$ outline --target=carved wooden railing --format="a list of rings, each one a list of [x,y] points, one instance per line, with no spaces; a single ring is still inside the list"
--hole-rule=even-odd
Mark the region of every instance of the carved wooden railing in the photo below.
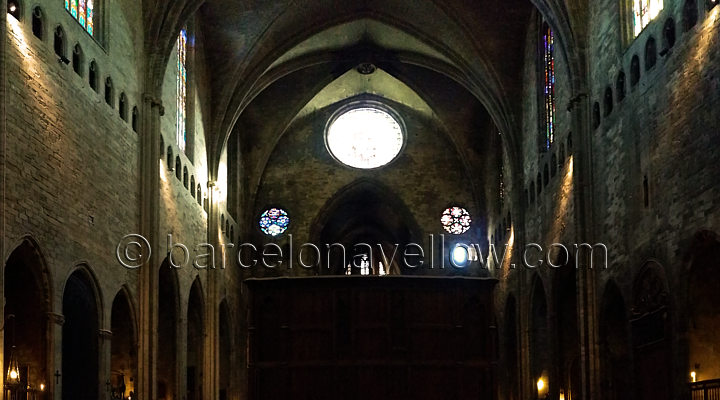
[[[713,380],[709,380],[697,382],[690,383],[691,400],[720,400],[720,379],[715,379]]]

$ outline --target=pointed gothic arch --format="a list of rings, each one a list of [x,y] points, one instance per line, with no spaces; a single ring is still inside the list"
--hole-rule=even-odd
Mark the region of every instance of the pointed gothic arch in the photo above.
[[[5,304],[3,312],[6,329],[4,333],[4,367],[3,371],[7,371],[11,351],[20,369],[20,381],[36,387],[49,381],[51,374],[50,359],[53,317],[52,319],[52,286],[51,277],[38,243],[30,236],[24,236],[6,259],[4,271],[4,290]]]
[[[696,373],[695,379],[699,382],[720,378],[720,354],[717,350],[718,344],[718,338],[717,334],[720,330],[720,268],[720,239],[716,232],[706,230],[696,232],[692,239],[689,252],[689,266],[687,288],[687,303],[684,321],[687,325],[688,349],[688,369]]]
[[[529,312],[530,336],[529,340],[530,346],[529,358],[530,362],[530,380],[534,388],[535,382],[542,378],[547,382],[547,375],[551,367],[552,362],[550,348],[551,339],[550,332],[550,327],[548,323],[548,302],[543,281],[539,274],[535,274],[532,280],[531,288],[530,302],[528,310]]]
[[[114,297],[111,310],[111,330],[112,334],[111,345],[110,376],[111,394],[118,397],[127,398],[130,392],[136,392],[138,362],[137,345],[137,322],[131,296],[127,287],[123,286]]]
[[[610,280],[606,284],[602,295],[599,319],[600,323],[599,330],[599,337],[601,377],[600,382],[603,397],[609,400],[627,400],[632,398],[632,371],[630,351],[630,337],[628,315],[628,308],[621,290],[614,281]]]
[[[203,380],[209,378],[206,373],[203,373],[205,364],[204,340],[205,334],[205,302],[200,278],[196,277],[190,289],[188,301],[187,316],[187,337],[186,360],[186,382],[187,400],[200,400],[203,395]]]
[[[103,314],[102,298],[96,278],[88,265],[82,263],[72,270],[64,285],[62,302],[64,321],[62,328],[62,400],[69,400],[81,398],[97,398],[100,394],[100,330],[102,326]]]
[[[373,246],[378,242],[384,246],[402,245],[410,243],[422,243],[419,228],[411,211],[392,189],[373,179],[361,178],[338,190],[325,204],[316,215],[311,225],[310,236],[312,243],[332,244],[339,240],[346,249],[346,262],[351,257],[354,244],[360,243],[369,238],[373,238]],[[340,260],[340,254],[334,251],[329,253],[332,256],[329,261],[324,248],[319,264],[323,273],[344,274],[346,270],[346,263]],[[384,266],[389,273],[397,274],[411,272],[406,270],[402,271],[400,265]],[[372,215],[383,215],[382,219],[373,224],[368,224],[369,220],[378,220]],[[385,250],[388,254],[392,254],[392,247]],[[328,261],[333,265],[327,266]]]
[[[509,294],[505,303],[504,322],[504,332],[501,337],[504,342],[504,346],[505,374],[504,378],[505,382],[505,397],[509,400],[520,400],[520,376],[519,371],[520,343],[519,338],[517,302],[514,294]]]
[[[232,366],[235,358],[234,343],[233,339],[235,336],[233,328],[233,324],[227,299],[223,299],[220,304],[219,309],[219,358],[218,362],[219,372],[219,400],[227,400],[230,396],[233,386],[233,379]]]
[[[635,398],[639,400],[670,400],[673,396],[672,346],[671,339],[673,328],[670,310],[670,293],[663,267],[657,261],[649,260],[642,267],[634,279],[633,288],[633,300],[631,310],[631,327],[635,389]]]
[[[156,388],[157,398],[168,400],[178,398],[179,393],[178,354],[178,343],[179,335],[178,328],[180,300],[179,293],[179,284],[176,270],[170,266],[167,257],[161,265],[158,272],[158,298],[157,311],[158,315],[157,330],[157,346],[158,350]]]

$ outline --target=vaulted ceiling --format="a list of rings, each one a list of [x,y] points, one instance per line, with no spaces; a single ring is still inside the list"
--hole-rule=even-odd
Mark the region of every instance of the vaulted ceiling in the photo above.
[[[364,91],[390,99],[432,116],[448,133],[468,176],[474,177],[470,187],[476,197],[483,197],[488,153],[502,151],[487,138],[499,130],[516,130],[519,126],[527,29],[534,7],[530,0],[364,0],[351,2],[323,0],[309,1],[282,0],[266,1],[207,0],[199,10],[207,62],[211,69],[210,82],[212,121],[208,136],[210,166],[214,166],[232,134],[239,136],[241,168],[251,200],[260,184],[266,163],[290,123],[305,113]],[[371,63],[379,68],[370,80],[354,71],[361,63]]]
[[[369,0],[346,2],[325,0],[311,1],[278,0],[264,1],[209,0],[200,8],[200,14],[208,23],[202,25],[208,48],[209,63],[212,67],[213,132],[218,134],[216,147],[221,149],[240,116],[257,95],[290,74],[294,74],[294,81],[307,81],[303,92],[320,90],[313,83],[328,82],[361,62],[392,64],[388,71],[397,70],[409,75],[402,80],[422,80],[416,73],[426,74],[430,72],[446,76],[471,93],[481,102],[499,124],[513,124],[520,92],[526,28],[533,6],[529,0],[440,0],[390,1]],[[308,93],[304,98],[312,98],[314,94]]]

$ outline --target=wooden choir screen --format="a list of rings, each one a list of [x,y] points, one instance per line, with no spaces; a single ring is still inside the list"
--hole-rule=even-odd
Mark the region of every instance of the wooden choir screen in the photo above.
[[[248,349],[249,385],[250,399],[274,400],[279,399],[418,399],[494,399],[496,395],[497,334],[493,312],[493,289],[496,281],[492,279],[450,277],[376,277],[344,276],[338,277],[251,279],[246,281],[249,291]]]

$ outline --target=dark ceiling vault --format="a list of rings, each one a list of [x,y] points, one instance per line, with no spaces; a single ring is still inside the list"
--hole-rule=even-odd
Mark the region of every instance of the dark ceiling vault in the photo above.
[[[432,108],[435,119],[448,135],[462,162],[479,209],[484,209],[489,190],[483,177],[498,173],[487,170],[498,163],[488,161],[490,152],[509,158],[507,179],[515,179],[521,174],[522,152],[519,145],[523,77],[529,22],[536,15],[542,15],[557,33],[559,48],[567,60],[573,96],[582,93],[582,56],[577,43],[584,34],[576,29],[584,16],[576,11],[575,1],[551,0],[448,0],[389,1],[369,0],[349,3],[326,0],[302,2],[292,0],[254,1],[209,0],[193,4],[183,1],[168,3],[157,0],[149,17],[153,31],[146,33],[146,40],[158,67],[150,69],[148,82],[162,81],[151,77],[162,76],[159,65],[165,65],[177,30],[196,12],[197,34],[203,36],[205,61],[211,70],[205,91],[209,100],[210,118],[205,132],[210,177],[217,177],[221,155],[232,135],[238,136],[237,154],[232,157],[245,181],[236,186],[246,189],[241,196],[253,205],[255,188],[262,180],[264,165],[299,111],[328,85],[361,63],[372,63],[412,89]],[[502,141],[494,136],[503,131]]]
[[[505,147],[513,158],[520,157],[514,136],[519,129],[519,100],[521,96],[523,53],[527,23],[534,8],[550,23],[557,35],[560,50],[567,60],[573,96],[584,93],[583,67],[584,7],[578,6],[578,0],[486,0],[474,1],[454,0],[384,1],[368,0],[356,2],[318,1],[251,1],[211,0],[201,2],[156,0],[147,3],[145,36],[151,67],[147,72],[148,94],[158,97],[165,67],[178,31],[197,9],[200,18],[203,35],[211,45],[208,49],[208,63],[213,70],[210,94],[212,101],[212,121],[208,135],[208,158],[212,176],[216,176],[220,155],[238,119],[257,94],[289,71],[305,68],[317,62],[310,55],[295,51],[297,46],[326,31],[362,20],[370,20],[401,31],[404,35],[384,35],[380,48],[392,51],[402,63],[422,66],[448,76],[455,80],[482,103],[498,127],[507,133]],[[399,51],[408,37],[419,43],[433,55]],[[332,53],[342,49],[315,47],[316,53]],[[520,163],[514,161],[510,167],[516,174]],[[373,39],[372,31],[362,37]]]
[[[292,74],[298,70],[311,68],[319,63],[329,63],[332,70],[378,57],[383,61],[406,65],[416,65],[450,77],[475,96],[488,109],[498,125],[512,124],[522,81],[520,76],[527,22],[532,10],[530,2],[525,0],[465,2],[460,1],[442,2],[429,1],[399,2],[366,1],[340,4],[332,1],[296,2],[289,1],[240,3],[223,0],[212,0],[201,7],[201,16],[213,24],[205,24],[208,42],[214,44],[208,49],[210,65],[214,68],[213,97],[214,122],[212,131],[219,136],[215,138],[215,155],[223,148],[227,137],[259,92],[282,79],[283,74]],[[319,36],[308,53],[296,47]],[[358,32],[358,20],[368,21],[364,32]],[[333,38],[323,36],[332,30]],[[323,42],[327,43],[326,47],[316,45]]]

